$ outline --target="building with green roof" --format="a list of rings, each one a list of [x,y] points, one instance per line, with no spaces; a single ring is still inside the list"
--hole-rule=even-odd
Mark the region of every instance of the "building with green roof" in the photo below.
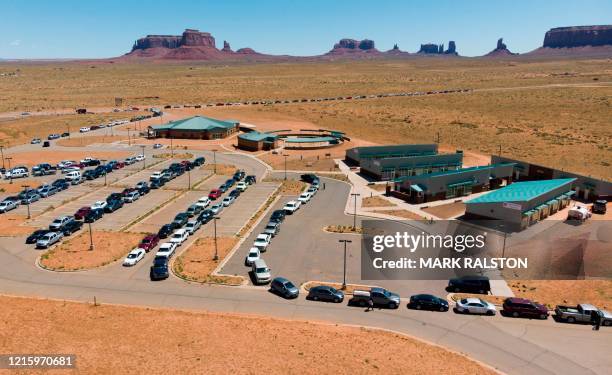
[[[235,133],[239,130],[239,122],[233,120],[227,121],[201,116],[194,116],[187,118],[170,122],[160,125],[153,125],[148,128],[149,137],[153,137],[185,139],[207,139],[205,140],[225,138]]]
[[[521,230],[567,206],[573,193],[572,184],[577,180],[573,178],[564,178],[562,179],[540,180],[517,182],[470,200],[466,201],[466,218],[475,219],[487,219],[502,220],[511,228]]]
[[[250,131],[239,135],[238,138],[238,148],[251,151],[265,150],[269,150],[274,149],[279,147],[279,138],[278,134],[254,131]]]
[[[439,200],[450,199],[465,196],[484,191],[496,189],[504,183],[511,183],[514,167],[514,163],[500,163],[500,164],[472,167],[453,170],[440,171],[431,173],[397,178],[394,182],[395,192],[399,191],[402,198],[411,203],[421,203]]]

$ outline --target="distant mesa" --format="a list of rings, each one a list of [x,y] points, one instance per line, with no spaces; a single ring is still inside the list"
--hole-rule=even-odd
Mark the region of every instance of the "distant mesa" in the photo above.
[[[259,54],[250,48],[242,48],[235,52],[231,48],[229,42],[225,41],[222,49],[216,49],[215,38],[209,33],[193,29],[187,29],[180,35],[149,35],[136,41],[130,53],[123,56],[126,58],[142,58],[165,59],[188,60],[220,60],[244,57],[246,55],[256,55],[260,57],[268,57],[268,55]]]
[[[430,43],[426,44],[421,44],[418,54],[423,54],[454,55],[458,55],[456,49],[456,45],[455,41],[449,41],[448,49],[444,50],[444,44],[439,45]]]
[[[496,48],[485,55],[487,57],[497,57],[512,56],[519,55],[516,53],[512,53],[507,47],[505,43],[503,43],[503,38],[499,38],[497,42]]]
[[[612,25],[592,25],[590,26],[574,26],[553,28],[546,32],[542,47],[525,54],[531,56],[561,56],[565,55],[570,56],[612,56]]]
[[[380,52],[375,47],[375,41],[367,39],[359,40],[345,38],[341,40],[333,46],[332,50],[327,53],[327,55],[333,55],[356,54],[376,54]]]

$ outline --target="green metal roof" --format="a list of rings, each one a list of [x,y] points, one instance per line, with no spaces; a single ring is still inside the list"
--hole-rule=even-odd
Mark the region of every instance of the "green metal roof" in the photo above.
[[[247,133],[241,134],[238,137],[238,138],[251,141],[262,141],[266,140],[270,141],[275,139],[279,136],[276,134],[264,133],[255,131],[252,131]]]
[[[464,203],[493,203],[514,202],[529,201],[550,191],[568,184],[567,188],[569,189],[572,182],[576,180],[575,178],[567,178],[565,179],[539,180],[535,181],[516,182],[507,186],[493,191],[489,193],[467,201]]]
[[[236,122],[220,120],[202,116],[196,116],[192,117],[174,121],[172,121],[162,125],[156,125],[150,126],[154,130],[168,130],[201,131],[211,131],[227,129],[235,127]]]

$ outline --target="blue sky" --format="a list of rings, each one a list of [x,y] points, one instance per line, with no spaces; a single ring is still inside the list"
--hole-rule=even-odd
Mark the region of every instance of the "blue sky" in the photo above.
[[[274,54],[313,55],[327,52],[337,40],[347,37],[359,39],[372,38],[380,50],[390,49],[395,42],[404,50],[415,52],[421,43],[446,43],[455,39],[459,53],[468,56],[481,55],[493,49],[498,38],[502,37],[513,52],[526,52],[541,46],[545,31],[553,27],[612,23],[612,0],[540,0],[456,1],[444,0],[436,1],[398,0],[394,1],[328,0],[289,1],[285,0],[186,1],[182,0],[162,1],[99,0],[95,1],[57,0],[53,1],[33,0],[3,0],[0,4],[0,58],[93,58],[118,56],[129,51],[134,40],[147,34],[180,34],[186,27],[211,32],[220,48],[224,39],[230,42],[233,49],[249,47],[261,52]]]

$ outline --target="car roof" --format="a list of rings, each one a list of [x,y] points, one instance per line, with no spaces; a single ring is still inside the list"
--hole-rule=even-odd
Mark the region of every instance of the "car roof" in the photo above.
[[[481,300],[478,298],[472,297],[468,297],[470,298],[465,298],[466,303],[481,303]]]
[[[272,281],[276,281],[284,284],[288,282],[289,282],[291,281],[283,277],[277,277]]]
[[[514,303],[532,303],[532,301],[524,298],[514,297],[510,297],[506,299],[507,302]]]
[[[256,260],[255,260],[253,264],[254,264],[256,268],[267,267],[267,266],[266,262],[262,259],[261,258]]]
[[[176,233],[181,234],[182,234],[186,232],[186,230],[182,228],[178,229],[173,233],[178,234]]]

